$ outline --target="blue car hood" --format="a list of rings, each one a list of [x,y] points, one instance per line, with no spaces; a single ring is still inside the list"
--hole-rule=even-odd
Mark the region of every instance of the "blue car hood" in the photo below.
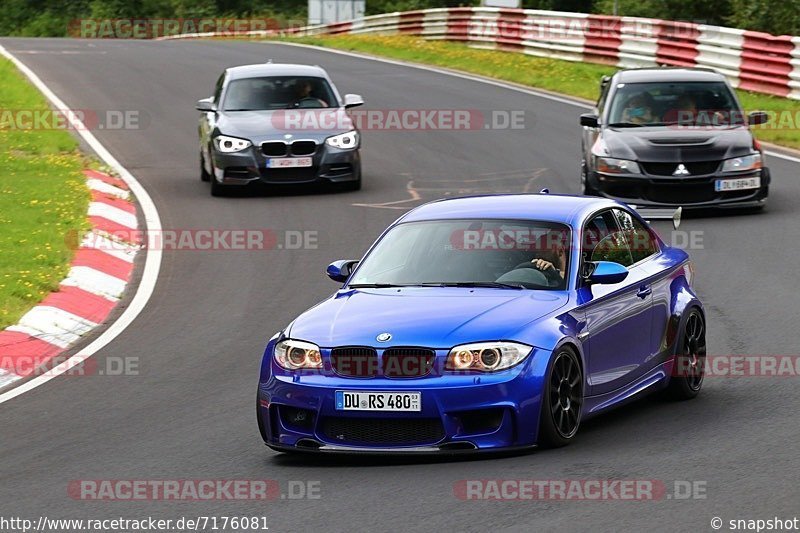
[[[291,325],[287,334],[291,338],[313,342],[324,348],[351,345],[381,346],[375,339],[380,333],[388,332],[393,336],[386,346],[424,346],[434,348],[448,348],[463,343],[487,340],[525,340],[516,336],[524,326],[563,307],[568,301],[567,292],[494,289],[434,288],[362,289],[341,291],[300,315]]]

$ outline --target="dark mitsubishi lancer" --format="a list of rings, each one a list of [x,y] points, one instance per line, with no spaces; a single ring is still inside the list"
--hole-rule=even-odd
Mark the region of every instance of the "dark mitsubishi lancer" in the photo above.
[[[645,68],[620,71],[601,81],[601,93],[592,113],[581,115],[582,137],[582,157],[581,178],[584,194],[602,196],[645,207],[675,207],[694,208],[717,207],[764,207],[767,198],[770,178],[763,151],[750,130],[750,126],[768,121],[767,113],[755,112],[745,115],[730,85],[723,76],[710,70],[679,68]]]

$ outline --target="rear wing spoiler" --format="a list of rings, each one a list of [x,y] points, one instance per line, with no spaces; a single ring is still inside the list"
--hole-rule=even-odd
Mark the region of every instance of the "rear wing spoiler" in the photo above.
[[[631,205],[630,207],[637,211],[638,214],[647,220],[672,220],[673,227],[676,231],[681,224],[682,207],[678,207],[677,209],[665,208],[650,208],[642,206]]]

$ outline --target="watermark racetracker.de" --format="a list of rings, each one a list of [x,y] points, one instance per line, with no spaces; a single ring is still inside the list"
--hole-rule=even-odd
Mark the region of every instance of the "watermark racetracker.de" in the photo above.
[[[318,500],[322,498],[321,482],[317,480],[288,480],[283,482],[273,479],[84,479],[70,481],[67,487],[67,495],[74,500],[91,501],[185,501],[190,502],[223,501],[312,500]]]
[[[707,498],[707,480],[678,480],[668,481],[657,479],[473,479],[456,481],[453,486],[453,494],[458,499],[466,501],[479,501],[483,500],[500,501],[646,501],[677,500],[703,500]]]
[[[146,129],[149,125],[151,119],[145,111],[134,109],[110,109],[106,110],[90,109],[52,109],[30,108],[14,109],[0,108],[0,131],[7,130],[73,130],[80,129],[90,131],[101,130],[122,131],[127,130],[136,131]]]
[[[80,238],[77,232],[70,233],[66,238],[70,248],[87,247],[100,250],[125,252],[130,249],[132,243],[141,248],[169,251],[260,251],[283,250],[293,251],[306,250],[315,250],[319,248],[319,232],[315,230],[278,230],[258,228],[248,229],[199,229],[195,228],[154,230],[122,229],[85,235]]]

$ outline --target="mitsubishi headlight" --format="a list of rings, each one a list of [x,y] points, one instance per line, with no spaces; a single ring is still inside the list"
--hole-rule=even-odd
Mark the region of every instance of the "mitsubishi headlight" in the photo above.
[[[275,346],[274,355],[276,361],[283,369],[292,370],[314,368],[322,368],[322,360],[319,347],[315,344],[303,341],[293,340],[285,340],[280,342]]]
[[[357,147],[359,142],[359,133],[355,130],[330,137],[325,140],[326,144],[341,149],[353,149]]]
[[[521,343],[499,341],[497,342],[485,342],[460,345],[451,349],[448,355],[446,365],[446,370],[492,372],[507,369],[521,362],[533,352],[532,347]]]
[[[641,174],[640,169],[638,164],[634,161],[598,156],[596,159],[596,170],[601,173],[608,174]]]
[[[727,172],[744,171],[760,169],[763,165],[761,153],[755,153],[750,155],[728,159],[723,162],[722,172]]]
[[[227,153],[235,153],[249,148],[252,144],[249,140],[223,135],[220,135],[214,138],[215,145],[220,152]]]

